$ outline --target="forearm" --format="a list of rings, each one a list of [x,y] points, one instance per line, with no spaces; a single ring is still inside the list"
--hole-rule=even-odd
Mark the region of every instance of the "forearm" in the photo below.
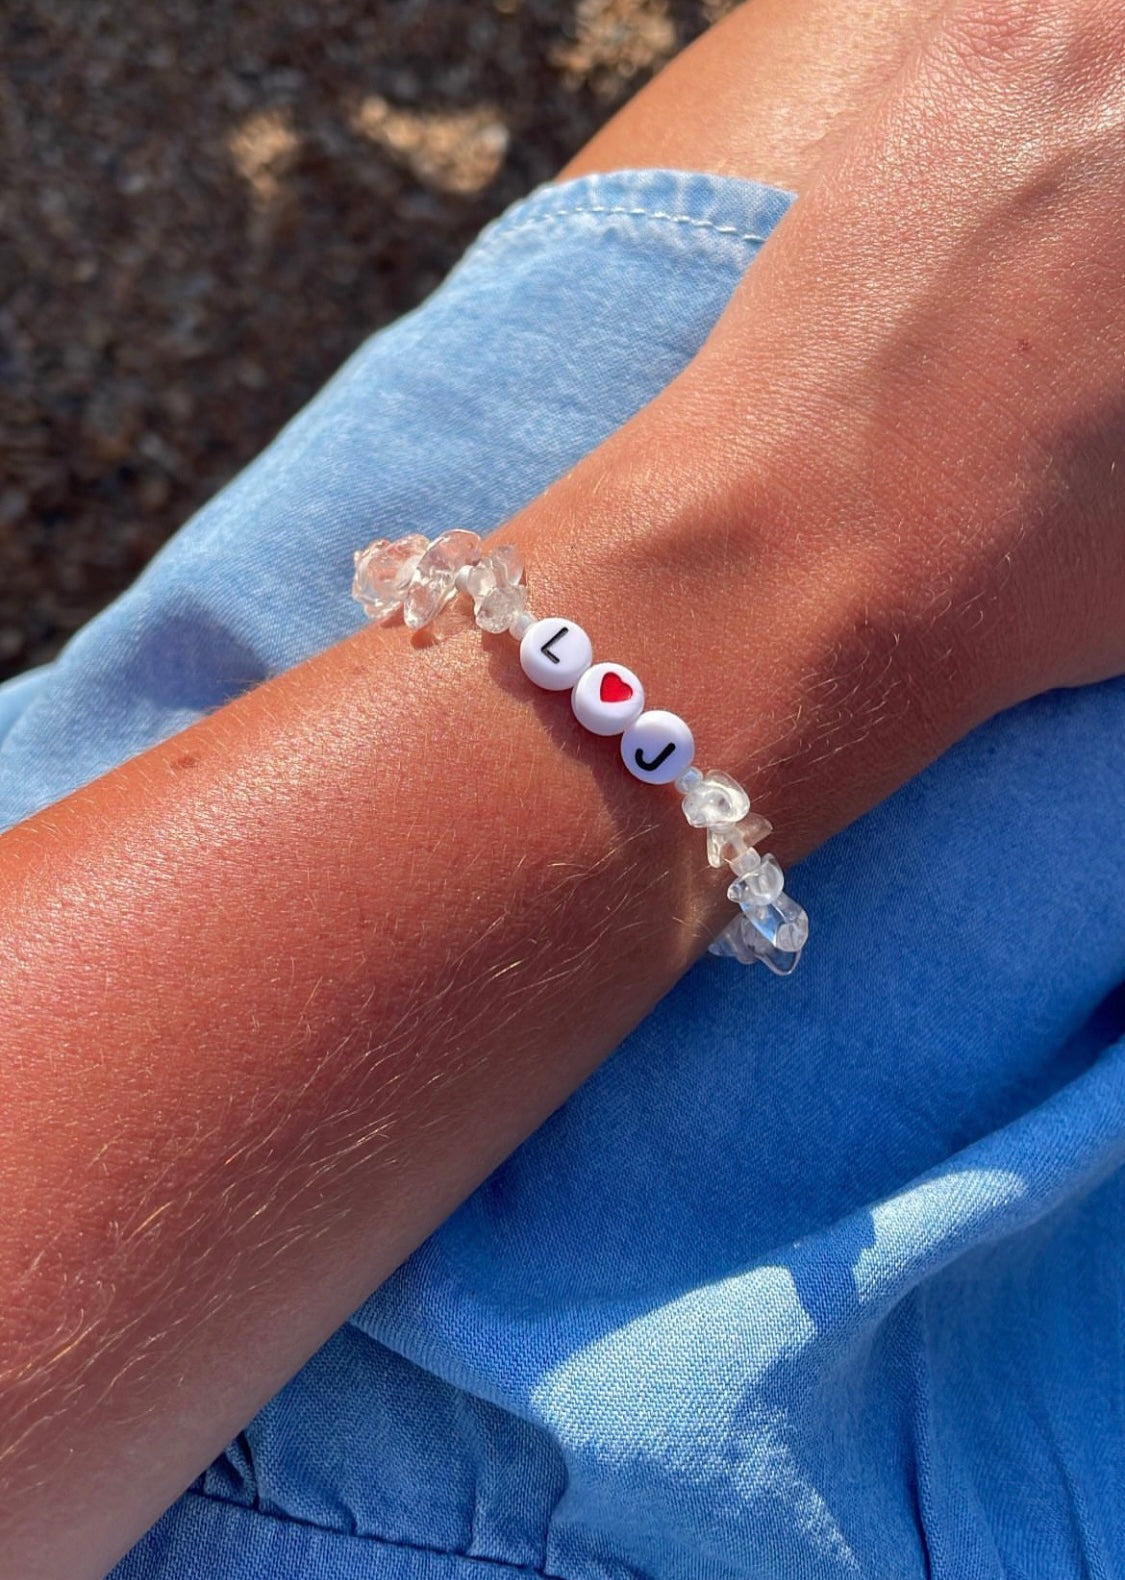
[[[632,780],[611,743],[585,734],[563,698],[536,691],[521,672],[514,642],[451,624],[447,641],[416,646],[405,631],[364,630],[17,828],[0,841],[6,1041],[0,1270],[9,1293],[3,1330],[4,1544],[19,1548],[22,1509],[50,1518],[51,1486],[17,1497],[68,1450],[56,1548],[41,1572],[82,1574],[97,1520],[81,1523],[81,1551],[66,1552],[64,1512],[78,1487],[94,1503],[104,1494],[106,1555],[127,1517],[137,1535],[370,1291],[632,1028],[714,932],[730,904],[674,794]],[[855,590],[811,578],[797,553],[774,553],[749,486],[719,500],[705,482],[715,471],[656,459],[689,452],[691,408],[660,402],[517,520],[536,610],[571,614],[591,631],[599,652],[639,669],[654,705],[668,705],[692,721],[703,762],[743,774],[778,832],[772,847],[788,863],[917,766],[883,751],[880,786],[841,778],[821,751],[826,717],[808,680],[830,661]],[[146,1466],[124,1511],[119,1472],[127,1462]]]

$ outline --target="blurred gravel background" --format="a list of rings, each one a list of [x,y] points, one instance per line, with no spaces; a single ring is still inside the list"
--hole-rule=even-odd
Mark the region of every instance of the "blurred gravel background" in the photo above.
[[[48,659],[77,627],[131,580],[168,535],[263,445],[366,334],[427,296],[488,218],[556,170],[673,53],[730,7],[730,0],[318,0],[285,4],[215,0],[7,0],[0,11],[0,578],[0,677]]]

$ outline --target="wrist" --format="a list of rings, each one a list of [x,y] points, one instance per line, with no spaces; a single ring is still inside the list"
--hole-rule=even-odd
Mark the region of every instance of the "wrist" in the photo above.
[[[744,782],[757,809],[775,825],[768,845],[787,867],[885,797],[996,708],[970,646],[956,651],[917,607],[924,563],[901,538],[886,548],[846,526],[846,514],[797,455],[702,416],[696,399],[656,402],[498,534],[524,548],[536,612],[572,614],[592,634],[597,655],[634,668],[644,681],[648,706],[669,708],[691,722],[701,768],[722,767]],[[726,915],[725,887],[704,866],[693,901],[714,928]],[[676,815],[671,824],[690,847],[692,831]],[[886,510],[892,509],[897,479],[888,477]]]

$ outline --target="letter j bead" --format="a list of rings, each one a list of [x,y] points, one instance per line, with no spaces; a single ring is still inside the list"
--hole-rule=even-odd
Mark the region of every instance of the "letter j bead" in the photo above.
[[[658,709],[645,712],[622,734],[621,755],[626,766],[635,777],[655,785],[673,782],[691,763],[694,756],[694,740],[691,730],[684,720],[672,712]]]

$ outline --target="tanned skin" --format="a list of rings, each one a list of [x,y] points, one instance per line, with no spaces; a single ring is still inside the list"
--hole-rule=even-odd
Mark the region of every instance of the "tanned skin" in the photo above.
[[[245,696],[0,837],[0,1184],[0,1577],[4,1580],[99,1580],[215,1455],[424,1237],[585,1078],[695,959],[730,908],[673,796],[647,789],[518,670],[513,644],[451,621],[438,642],[369,628]],[[1124,671],[1125,6],[1105,0],[980,0],[947,14],[932,4],[858,7],[850,0],[753,0],[668,68],[565,172],[659,164],[759,177],[800,193],[696,360],[661,396],[502,531],[525,549],[537,610],[570,614],[643,674],[650,694],[691,721],[703,758],[748,782],[786,866],[864,812],[986,717],[1036,692]]]

